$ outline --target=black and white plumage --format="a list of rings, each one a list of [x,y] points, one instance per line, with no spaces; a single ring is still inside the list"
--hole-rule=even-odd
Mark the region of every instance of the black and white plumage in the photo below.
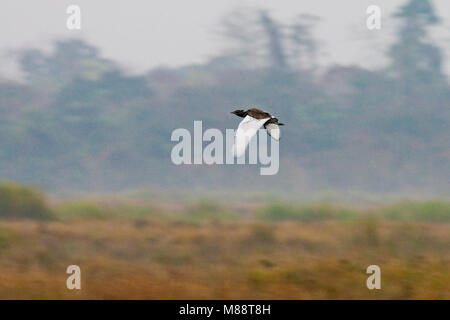
[[[236,132],[235,137],[234,151],[236,157],[240,157],[245,154],[245,151],[251,139],[263,125],[267,132],[273,139],[278,141],[280,138],[280,131],[279,127],[285,124],[278,122],[278,119],[274,117],[270,114],[259,109],[255,108],[251,108],[246,111],[242,110],[236,110],[232,112],[234,114],[240,117],[244,118],[240,123]]]

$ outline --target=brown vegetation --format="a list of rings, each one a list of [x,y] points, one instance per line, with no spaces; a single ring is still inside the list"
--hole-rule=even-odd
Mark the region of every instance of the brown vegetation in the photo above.
[[[166,211],[145,205],[140,206],[89,201],[56,204],[51,208],[54,220],[13,219],[5,218],[0,219],[0,299],[32,298],[57,299],[213,299],[319,299],[450,299],[449,257],[450,229],[448,204],[441,202],[400,204],[368,211],[339,208],[329,205],[289,206],[278,204],[242,212],[217,204],[203,202],[188,205],[181,211]],[[382,290],[368,290],[366,286],[366,267],[373,264],[380,265],[382,274]],[[70,291],[66,287],[66,267],[73,264],[79,265],[82,273],[82,289]],[[430,209],[432,219],[428,222],[422,215]]]

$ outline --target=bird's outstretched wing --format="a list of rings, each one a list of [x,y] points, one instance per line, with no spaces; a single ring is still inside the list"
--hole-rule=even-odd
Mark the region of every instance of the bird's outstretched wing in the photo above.
[[[263,119],[256,119],[248,115],[240,122],[240,123],[236,132],[235,137],[235,142],[233,147],[234,153],[236,157],[240,157],[244,155],[247,147],[251,139],[264,124],[269,118]]]
[[[278,141],[280,138],[280,129],[278,125],[273,123],[270,123],[265,126],[267,132],[274,140]]]

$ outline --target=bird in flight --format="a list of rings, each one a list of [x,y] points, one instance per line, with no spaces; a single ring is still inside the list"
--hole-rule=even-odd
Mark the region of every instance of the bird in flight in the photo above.
[[[263,125],[267,132],[274,140],[278,141],[280,138],[280,131],[279,127],[285,124],[278,122],[278,119],[274,117],[270,114],[266,112],[256,108],[251,108],[246,111],[242,110],[236,110],[231,113],[243,118],[239,125],[235,135],[235,142],[234,149],[236,157],[240,157],[245,154],[245,151],[251,139]]]

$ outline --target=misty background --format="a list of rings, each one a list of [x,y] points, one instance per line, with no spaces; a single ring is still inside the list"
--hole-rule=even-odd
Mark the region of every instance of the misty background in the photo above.
[[[373,194],[379,195],[448,196],[450,189],[450,147],[449,33],[450,3],[443,1],[414,0],[404,1],[346,1],[345,5],[324,1],[301,4],[293,1],[269,2],[262,7],[252,0],[245,3],[193,1],[183,4],[172,1],[157,5],[135,1],[113,5],[103,1],[80,1],[82,31],[66,30],[68,1],[29,3],[18,1],[2,4],[0,58],[0,178],[10,180],[41,186],[53,192],[110,192],[145,189],[168,190],[230,190],[249,193],[256,192],[282,193],[305,196],[325,192]],[[235,128],[240,120],[229,113],[236,106],[256,106],[273,113],[284,123],[280,148],[280,172],[275,176],[259,176],[259,166],[192,165],[176,166],[171,163],[170,152],[175,143],[170,141],[172,131],[180,127],[192,130],[194,120],[203,120],[203,128]],[[382,30],[369,31],[366,27],[366,7],[375,3],[382,8]]]

